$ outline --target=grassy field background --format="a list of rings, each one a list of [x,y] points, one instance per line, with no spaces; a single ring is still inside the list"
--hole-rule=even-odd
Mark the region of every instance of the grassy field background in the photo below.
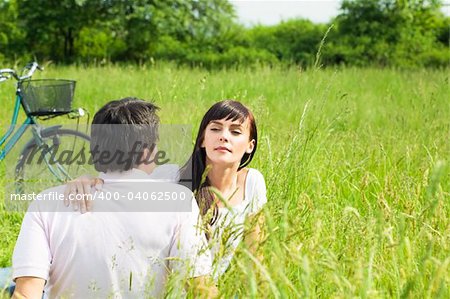
[[[240,100],[254,111],[259,129],[258,151],[251,165],[265,175],[268,192],[268,202],[266,210],[268,238],[263,245],[266,260],[260,264],[251,259],[244,251],[240,252],[219,286],[224,297],[296,297],[375,298],[379,297],[450,298],[450,208],[449,141],[450,133],[449,70],[425,70],[335,69],[314,70],[259,68],[210,72],[199,69],[176,68],[170,65],[157,66],[57,67],[49,65],[39,78],[71,78],[77,80],[75,106],[83,107],[93,113],[109,100],[130,96],[154,100],[161,108],[161,123],[194,124],[194,134],[205,110],[216,101],[229,98]],[[0,209],[0,266],[8,266],[23,215]],[[0,124],[5,131],[13,106],[13,82],[0,84]],[[62,118],[61,122],[72,122]]]

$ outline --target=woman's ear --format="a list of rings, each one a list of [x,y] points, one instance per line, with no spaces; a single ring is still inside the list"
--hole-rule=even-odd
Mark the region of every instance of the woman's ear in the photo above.
[[[249,143],[247,148],[246,153],[249,154],[253,152],[255,144],[255,140],[253,138]]]

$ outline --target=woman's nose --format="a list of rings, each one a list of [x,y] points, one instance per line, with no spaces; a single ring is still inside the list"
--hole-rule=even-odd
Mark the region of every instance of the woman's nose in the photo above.
[[[229,138],[228,133],[226,130],[223,130],[221,135],[220,137],[220,141],[223,142],[228,142]]]

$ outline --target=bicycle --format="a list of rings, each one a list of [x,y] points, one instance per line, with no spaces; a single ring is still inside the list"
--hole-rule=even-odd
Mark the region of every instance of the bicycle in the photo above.
[[[9,128],[0,140],[0,161],[3,161],[23,136],[29,127],[31,130],[32,136],[22,149],[14,171],[15,194],[27,194],[34,187],[33,193],[37,190],[36,186],[47,188],[67,181],[85,171],[84,167],[87,163],[86,156],[68,161],[61,161],[60,155],[68,151],[72,153],[89,153],[89,136],[79,131],[65,128],[60,125],[45,127],[38,121],[65,115],[72,119],[77,118],[77,130],[79,123],[79,119],[87,114],[83,108],[71,109],[76,82],[72,80],[48,79],[31,80],[35,70],[43,70],[35,61],[26,65],[20,74],[12,69],[0,69],[0,82],[13,78],[17,80],[16,87],[16,97],[12,119]],[[21,106],[26,115],[25,121],[16,129],[16,127]],[[85,163],[79,163],[82,158]]]

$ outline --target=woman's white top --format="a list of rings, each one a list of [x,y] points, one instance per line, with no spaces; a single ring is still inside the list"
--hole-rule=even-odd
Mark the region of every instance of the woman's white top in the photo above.
[[[213,276],[216,281],[228,268],[236,250],[243,238],[245,221],[248,216],[258,213],[267,201],[266,192],[266,187],[263,175],[257,169],[249,168],[245,182],[244,200],[237,205],[227,208],[228,207],[219,208],[218,214],[218,218],[212,227],[212,233],[209,240],[213,261]],[[169,164],[157,167],[153,172],[151,178],[173,181],[179,181],[179,169],[177,165]]]
[[[213,261],[213,277],[217,280],[228,268],[236,250],[243,238],[245,221],[248,216],[258,213],[267,201],[265,181],[263,176],[258,170],[249,168],[245,182],[244,200],[237,205],[229,207],[220,207],[218,213],[218,217],[212,228],[212,233],[209,240]]]

